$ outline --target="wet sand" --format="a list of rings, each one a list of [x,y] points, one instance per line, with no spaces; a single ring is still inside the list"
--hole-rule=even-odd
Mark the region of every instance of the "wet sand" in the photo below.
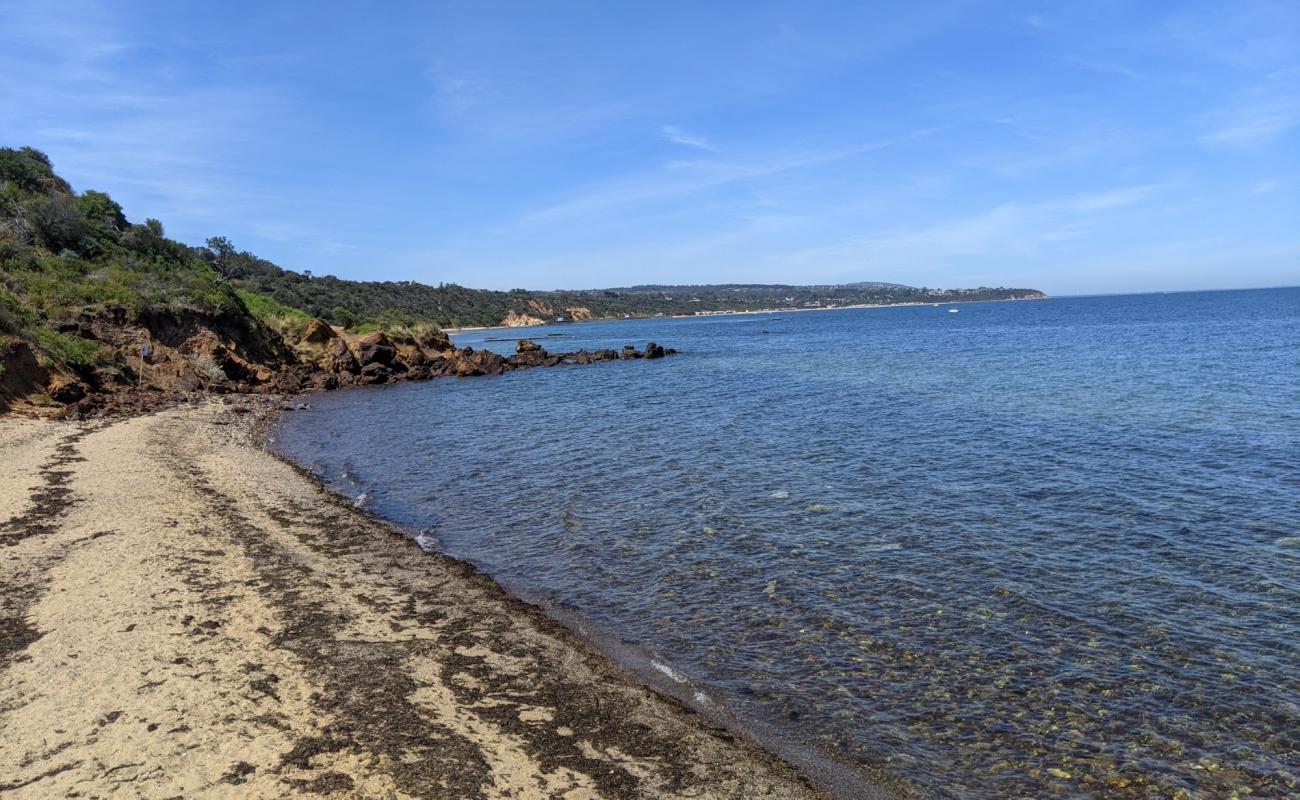
[[[632,681],[592,647],[459,561],[426,554],[402,534],[354,510],[260,447],[259,426],[271,413],[264,398],[263,410],[212,402],[109,423],[69,423],[0,417],[0,793],[7,797],[277,797],[306,796],[421,798],[809,798],[825,796],[782,762]]]

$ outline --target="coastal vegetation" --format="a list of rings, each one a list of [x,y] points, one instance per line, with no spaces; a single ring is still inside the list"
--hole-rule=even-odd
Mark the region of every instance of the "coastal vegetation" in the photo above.
[[[1035,290],[995,288],[938,290],[883,283],[857,283],[837,286],[731,285],[695,286],[643,285],[623,288],[567,291],[479,290],[448,283],[435,286],[407,281],[356,281],[285,269],[216,235],[195,247],[168,237],[160,220],[131,223],[120,204],[100,190],[77,191],[56,172],[49,156],[31,147],[0,148],[0,401],[24,396],[61,403],[77,402],[92,393],[130,387],[166,392],[275,386],[280,390],[443,374],[473,374],[512,367],[488,354],[460,353],[440,330],[445,327],[533,325],[557,321],[735,312],[774,308],[807,308],[1042,297]],[[553,361],[533,354],[523,366]]]

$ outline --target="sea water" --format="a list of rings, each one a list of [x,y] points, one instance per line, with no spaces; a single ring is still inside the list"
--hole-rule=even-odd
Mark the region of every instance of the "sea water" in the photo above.
[[[554,351],[658,342],[683,352],[667,359],[520,371],[499,377],[439,380],[317,395],[311,410],[287,415],[277,436],[282,450],[379,515],[417,531],[424,545],[467,560],[582,630],[641,654],[653,673],[689,687],[684,698],[748,721],[782,741],[895,776],[933,797],[1280,797],[1300,795],[1300,288],[626,321],[467,333],[457,343],[512,352],[516,335],[530,335]]]

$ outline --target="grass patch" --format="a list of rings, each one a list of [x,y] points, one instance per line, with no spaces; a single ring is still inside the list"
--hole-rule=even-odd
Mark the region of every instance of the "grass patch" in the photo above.
[[[294,338],[302,331],[311,318],[301,310],[284,305],[270,296],[256,292],[236,288],[235,292],[249,312],[256,318],[273,329],[282,336]]]

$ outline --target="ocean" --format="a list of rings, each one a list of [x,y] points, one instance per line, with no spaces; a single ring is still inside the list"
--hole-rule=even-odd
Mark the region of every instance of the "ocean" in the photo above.
[[[601,322],[461,334],[456,343],[513,352],[515,338],[528,335],[555,351],[657,342],[683,351],[666,359],[519,371],[501,376],[399,384],[312,396],[310,410],[284,415],[275,447],[374,514],[405,527],[426,547],[468,561],[592,639],[634,672],[714,718],[746,730],[852,797],[857,773],[930,797],[1279,797],[1300,795],[1300,288]]]

